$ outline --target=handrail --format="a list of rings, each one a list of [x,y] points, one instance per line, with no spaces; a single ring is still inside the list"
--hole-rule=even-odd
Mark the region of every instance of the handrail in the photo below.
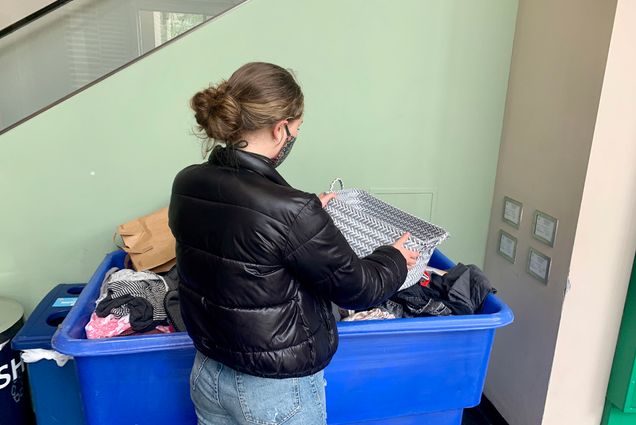
[[[37,109],[5,127],[0,126],[0,136],[10,131],[40,114],[93,86],[150,55],[167,46],[196,30],[201,26],[209,23],[219,18],[239,6],[244,4],[249,0],[236,0],[235,4],[209,17],[205,21],[190,28],[157,46],[127,61],[83,85],[52,101]],[[72,0],[60,0],[55,3],[60,3],[58,7],[63,3],[68,3]],[[49,12],[54,10],[50,8]]]
[[[0,39],[6,36],[27,25],[52,11],[73,0],[56,0],[44,7],[36,11],[0,30]]]

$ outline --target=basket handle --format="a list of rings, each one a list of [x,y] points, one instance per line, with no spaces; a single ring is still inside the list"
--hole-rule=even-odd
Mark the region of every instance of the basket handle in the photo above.
[[[340,190],[343,190],[344,188],[343,181],[341,178],[337,178],[333,180],[330,186],[330,188],[328,192],[329,193],[334,191],[334,186],[336,183],[337,181],[340,185]]]

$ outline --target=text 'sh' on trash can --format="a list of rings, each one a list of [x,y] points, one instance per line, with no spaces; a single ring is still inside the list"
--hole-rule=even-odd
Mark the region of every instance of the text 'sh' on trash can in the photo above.
[[[33,406],[38,425],[81,425],[85,423],[83,417],[79,386],[74,361],[66,356],[52,351],[51,338],[71,309],[85,285],[81,284],[60,284],[55,287],[45,296],[32,313],[22,328],[13,339],[12,344],[13,349],[22,351],[22,356],[27,368]]]
[[[24,312],[22,306],[15,301],[0,296],[0,425],[16,425],[31,424],[33,420],[33,414],[29,397],[24,364],[20,357],[20,353],[11,349],[11,340],[22,326]]]
[[[338,323],[340,343],[338,351],[325,371],[328,417],[329,424],[400,425],[414,424],[443,425],[460,425],[463,408],[475,406],[479,403],[496,328],[510,324],[514,318],[511,310],[495,296],[490,294],[479,314],[464,316],[418,318]],[[91,425],[109,425],[113,423],[158,424],[196,424],[196,418],[189,394],[189,376],[195,352],[187,333],[136,336],[95,340],[86,340],[84,328],[90,317],[105,274],[111,267],[123,267],[125,252],[117,251],[106,256],[92,277],[65,321],[53,337],[53,349],[75,357],[87,423]],[[455,264],[436,250],[429,265],[447,270]]]

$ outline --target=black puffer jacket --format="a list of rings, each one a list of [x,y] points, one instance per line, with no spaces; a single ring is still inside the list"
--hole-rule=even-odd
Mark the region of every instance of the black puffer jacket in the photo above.
[[[315,373],[326,367],[336,350],[338,342],[336,324],[331,312],[330,300],[346,308],[359,309],[378,304],[395,293],[407,274],[406,262],[397,249],[389,246],[381,247],[362,260],[357,257],[323,208],[317,196],[291,188],[266,158],[259,155],[217,147],[207,163],[187,167],[175,177],[169,211],[169,224],[177,242],[177,264],[181,279],[180,296],[183,319],[196,348],[202,353],[239,371],[258,376],[280,378],[304,376]]]

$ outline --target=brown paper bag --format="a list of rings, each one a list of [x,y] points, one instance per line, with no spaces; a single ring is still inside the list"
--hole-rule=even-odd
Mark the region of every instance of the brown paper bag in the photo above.
[[[129,254],[134,269],[138,271],[145,270],[156,272],[164,272],[170,270],[176,263],[175,240],[168,226],[168,208],[164,208],[150,214],[135,219],[127,223],[118,226],[116,234],[120,234],[123,244],[120,248]]]

